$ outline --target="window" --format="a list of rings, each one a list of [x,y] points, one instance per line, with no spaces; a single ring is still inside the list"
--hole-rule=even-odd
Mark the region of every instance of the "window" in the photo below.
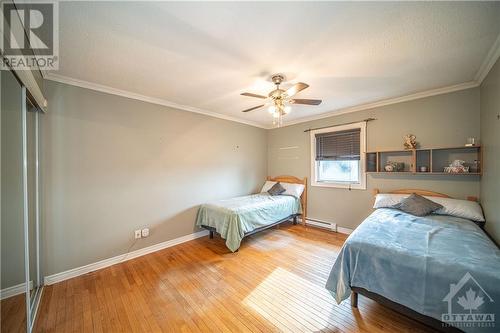
[[[365,142],[366,122],[362,122],[346,125],[344,125],[321,129],[311,131],[311,172],[312,186],[320,186],[359,189],[366,189],[365,158],[364,154],[366,144]]]

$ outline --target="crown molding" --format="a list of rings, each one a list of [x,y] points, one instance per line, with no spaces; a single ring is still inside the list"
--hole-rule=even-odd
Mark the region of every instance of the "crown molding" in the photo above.
[[[132,99],[168,107],[175,109],[187,111],[226,120],[240,123],[264,129],[268,129],[270,128],[259,123],[238,118],[198,108],[180,104],[159,98],[152,97],[135,93],[129,91],[118,89],[112,87],[91,82],[77,79],[57,74],[44,72],[43,78],[48,80],[97,91]]]
[[[473,88],[480,86],[482,82],[496,62],[500,57],[500,33],[482,63],[473,80],[471,81],[449,86],[424,91],[398,97],[386,99],[331,111],[314,116],[304,117],[284,123],[282,127],[284,127],[306,122],[374,108],[418,99]],[[139,94],[124,90],[118,89],[108,86],[56,74],[45,71],[42,71],[43,78],[49,80],[115,95],[182,110],[240,123],[264,129],[274,129],[273,125],[264,125],[260,123],[222,114],[215,112],[177,103],[162,99]]]
[[[159,105],[181,110],[192,112],[248,125],[264,129],[274,129],[273,125],[265,125],[255,122],[245,120],[235,117],[229,116],[214,112],[176,103],[158,98],[151,97],[91,82],[51,73],[45,72],[44,79],[57,82],[101,92]],[[424,91],[412,94],[354,106],[331,111],[314,116],[306,117],[301,118],[284,123],[282,127],[289,126],[310,121],[327,118],[353,112],[361,111],[374,108],[418,99],[473,88],[477,87],[481,84],[476,81],[470,81],[463,83]]]
[[[311,121],[340,115],[348,113],[361,111],[375,108],[423,98],[428,97],[474,88],[479,86],[479,83],[475,81],[467,82],[449,86],[424,91],[412,94],[378,101],[335,110],[325,113],[319,114],[319,115],[296,119],[289,122],[285,122],[282,127],[284,127]]]
[[[500,33],[496,40],[490,49],[488,53],[480,67],[476,75],[474,80],[480,85],[485,78],[500,56]]]

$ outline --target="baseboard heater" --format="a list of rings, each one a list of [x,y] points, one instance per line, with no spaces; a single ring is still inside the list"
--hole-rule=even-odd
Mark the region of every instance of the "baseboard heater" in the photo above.
[[[339,226],[335,223],[327,221],[316,219],[310,218],[306,218],[306,224],[309,225],[313,226],[330,230],[335,232],[350,235],[353,231],[353,229],[348,228]]]
[[[307,217],[306,220],[306,224],[322,228],[337,232],[338,232],[336,223],[326,221]]]

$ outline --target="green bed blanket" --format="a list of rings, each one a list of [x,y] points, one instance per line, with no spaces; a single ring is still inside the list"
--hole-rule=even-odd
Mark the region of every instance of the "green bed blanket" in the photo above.
[[[233,252],[238,249],[245,234],[258,228],[263,227],[283,219],[291,215],[301,213],[301,207],[300,200],[294,196],[284,195],[272,196],[265,192],[257,194],[232,198],[213,202],[201,205],[197,215],[196,225],[213,227],[226,241],[226,246]]]

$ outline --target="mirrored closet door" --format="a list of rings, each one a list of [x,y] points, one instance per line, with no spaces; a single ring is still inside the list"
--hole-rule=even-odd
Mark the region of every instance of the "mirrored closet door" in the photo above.
[[[39,162],[40,152],[39,135],[40,123],[43,114],[40,109],[33,103],[29,93],[17,79],[15,75],[8,71],[1,71],[1,219],[1,303],[0,332],[30,332],[32,327],[43,284],[40,266],[41,262],[40,253],[40,231]]]
[[[30,320],[33,324],[36,306],[39,299],[42,284],[40,266],[40,248],[39,235],[40,235],[39,206],[39,122],[41,111],[30,99],[27,95],[27,90],[23,88],[25,102],[23,111],[25,128],[24,156],[25,172],[25,200],[24,205],[26,214],[25,219],[27,226],[26,230],[27,242],[26,252],[27,256],[25,260],[28,261],[27,270],[27,278],[29,282],[29,294]]]
[[[23,151],[22,114],[23,98],[22,87],[12,73],[5,71],[1,71],[1,200],[1,325],[0,332],[25,332],[27,327],[26,314],[27,308],[26,304],[25,273],[24,218],[23,179]]]

